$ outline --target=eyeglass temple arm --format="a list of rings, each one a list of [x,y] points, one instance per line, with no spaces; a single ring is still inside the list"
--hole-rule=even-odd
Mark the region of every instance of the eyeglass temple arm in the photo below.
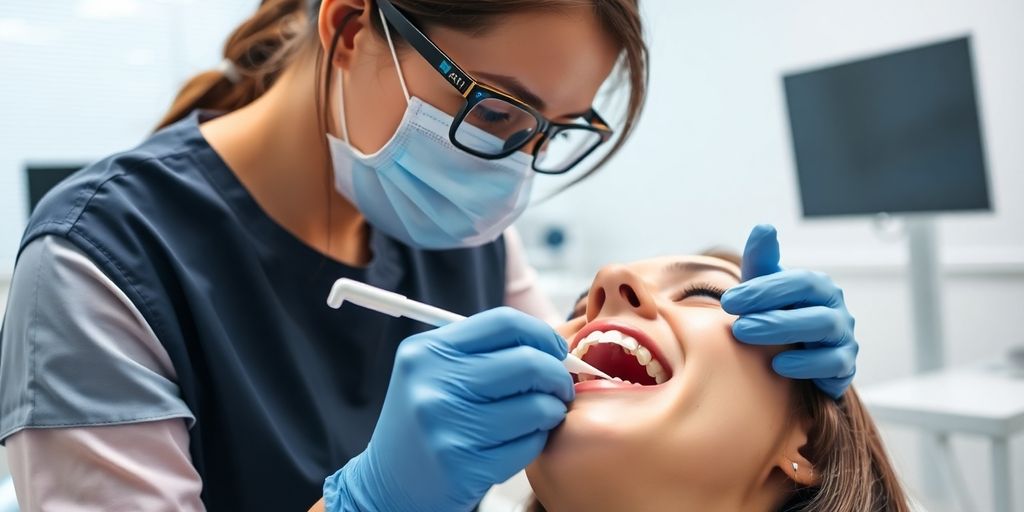
[[[609,124],[600,116],[596,110],[592,108],[585,117],[586,120],[598,128],[606,130],[610,132],[611,128]]]
[[[415,50],[434,67],[434,69],[464,96],[467,96],[470,88],[478,83],[458,66],[417,27],[388,0],[377,0],[378,7],[382,10],[386,19]]]

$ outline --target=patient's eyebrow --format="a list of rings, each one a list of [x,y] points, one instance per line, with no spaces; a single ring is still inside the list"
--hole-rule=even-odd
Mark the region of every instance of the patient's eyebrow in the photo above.
[[[690,261],[677,261],[669,264],[664,267],[665,273],[678,274],[691,274],[704,271],[716,271],[725,273],[739,281],[741,280],[740,275],[730,268],[706,263]]]

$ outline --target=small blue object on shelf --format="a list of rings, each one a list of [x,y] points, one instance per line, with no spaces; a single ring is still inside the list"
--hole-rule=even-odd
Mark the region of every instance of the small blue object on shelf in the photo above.
[[[556,226],[552,226],[546,229],[544,237],[544,245],[551,250],[558,250],[562,248],[566,241],[566,234],[563,228]]]

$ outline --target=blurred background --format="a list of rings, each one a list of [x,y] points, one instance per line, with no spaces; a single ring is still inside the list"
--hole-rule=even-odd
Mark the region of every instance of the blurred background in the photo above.
[[[925,0],[841,2],[776,1],[688,2],[673,0],[642,0],[651,50],[652,71],[648,107],[632,139],[607,169],[529,211],[519,226],[546,288],[566,310],[601,265],[668,253],[688,253],[719,245],[740,250],[752,225],[771,222],[779,228],[785,266],[827,271],[845,290],[861,345],[856,384],[864,391],[876,390],[879,423],[900,471],[915,496],[929,510],[1024,510],[1024,435],[1021,381],[1009,354],[1024,343],[1020,321],[1024,310],[1024,35],[1024,2],[1017,0]],[[0,308],[2,312],[18,244],[30,206],[30,174],[36,188],[50,176],[136,144],[150,132],[187,76],[217,66],[226,34],[255,8],[257,0],[7,0],[0,4]],[[984,166],[969,170],[984,179],[985,205],[961,211],[886,217],[871,214],[811,217],[802,199],[797,132],[784,78],[846,62],[967,37]],[[976,388],[953,379],[944,392],[990,406],[990,410],[923,411],[936,397],[914,395],[915,375],[922,364],[951,369],[987,368],[985,381]],[[937,357],[922,355],[912,295],[911,233],[918,220],[926,219],[925,261],[935,292],[926,298]],[[957,418],[980,426],[957,430]],[[1017,494],[1006,502],[1006,488]]]

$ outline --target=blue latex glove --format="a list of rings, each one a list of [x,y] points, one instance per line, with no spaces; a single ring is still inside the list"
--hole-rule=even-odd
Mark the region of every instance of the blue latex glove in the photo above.
[[[508,308],[497,308],[450,325],[410,337],[400,344],[384,405],[368,447],[324,482],[324,497],[327,511],[465,511],[474,508],[492,485],[504,481],[527,466],[542,451],[549,431],[561,423],[574,396],[573,381],[561,361],[567,354],[566,342],[542,321]]]
[[[769,225],[758,225],[751,232],[744,251],[742,266],[742,283],[726,291],[721,302],[723,309],[730,314],[741,316],[733,325],[733,334],[740,341],[760,345],[802,343],[802,348],[779,353],[773,360],[773,368],[778,374],[795,379],[812,379],[823,392],[838,400],[854,377],[858,344],[854,337],[854,319],[846,308],[843,292],[825,274],[803,270],[783,270],[779,265],[780,251],[775,228]]]

